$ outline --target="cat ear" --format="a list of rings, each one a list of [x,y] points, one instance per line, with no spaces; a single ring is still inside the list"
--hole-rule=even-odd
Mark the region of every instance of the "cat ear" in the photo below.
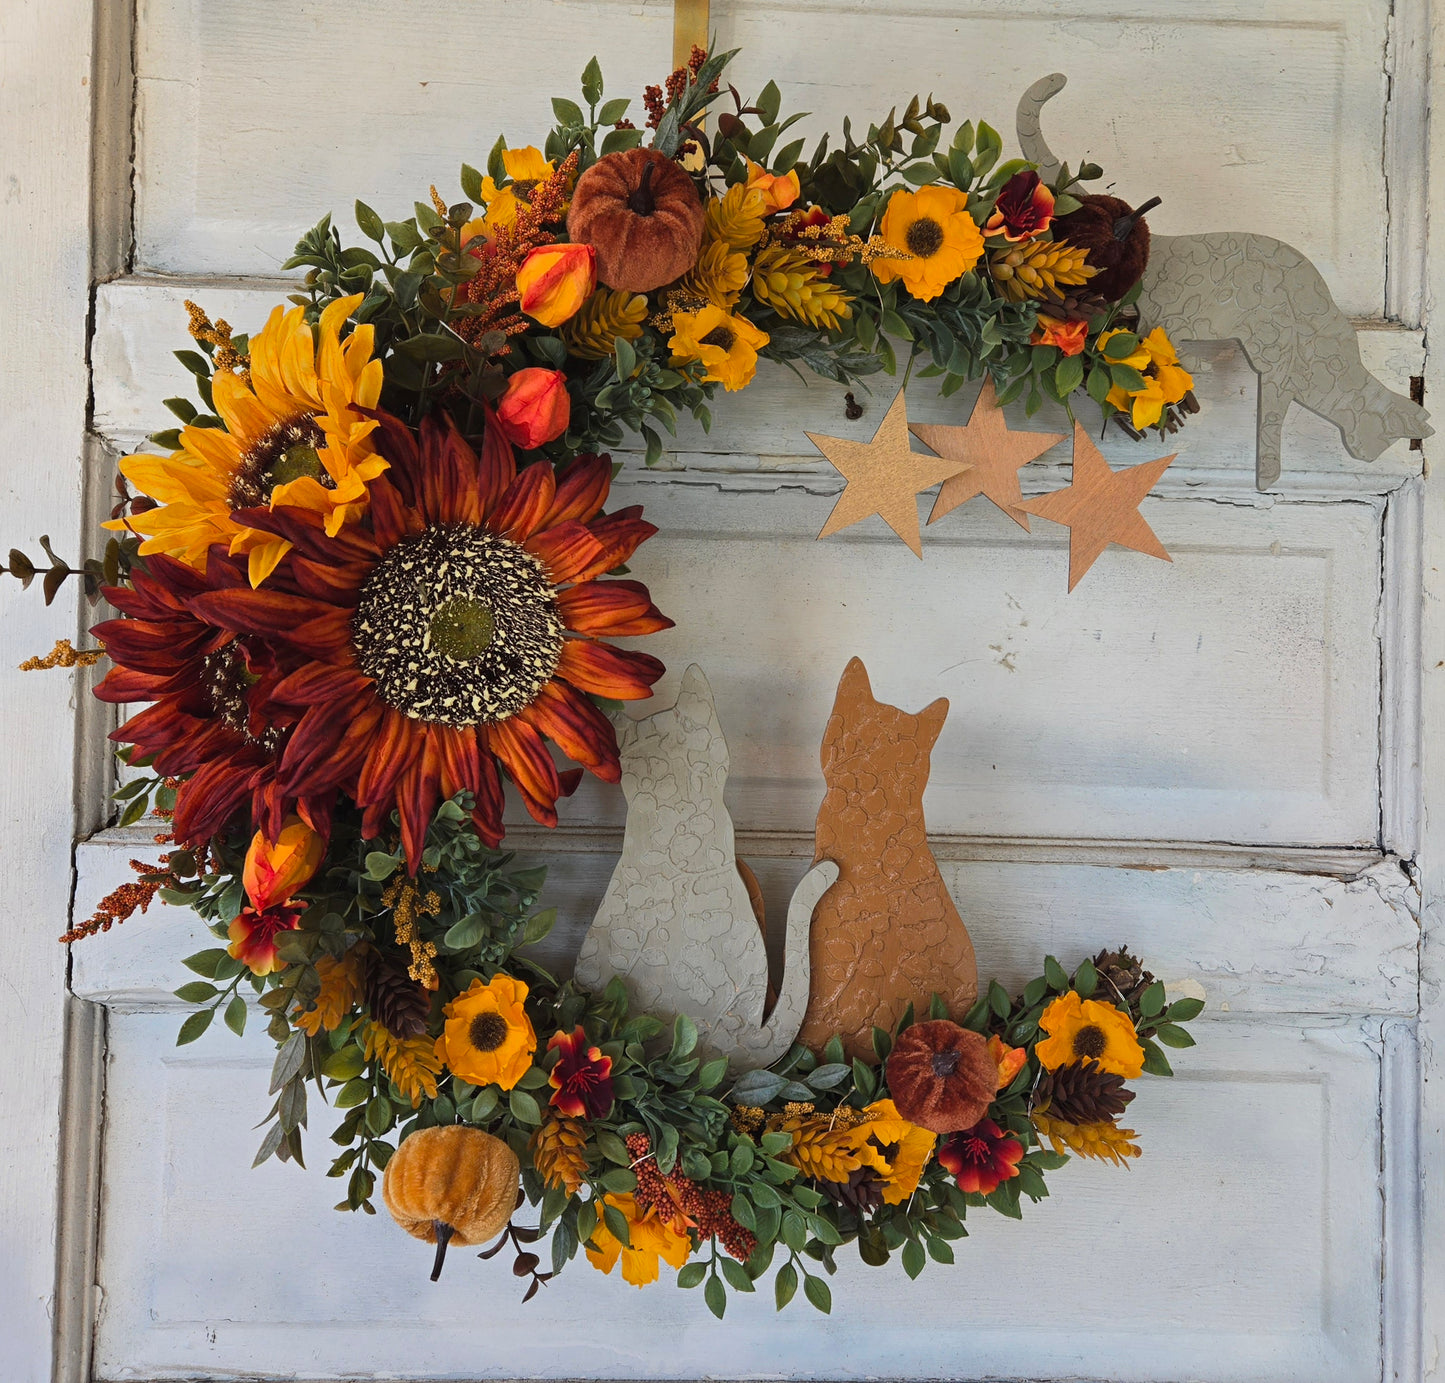
[[[696,664],[692,664],[684,671],[674,708],[688,720],[717,728],[718,722],[714,698],[703,670]]]
[[[846,705],[860,702],[871,703],[875,701],[866,668],[861,659],[855,656],[848,663],[840,679],[835,700],[835,713]]]
[[[931,749],[941,732],[949,710],[949,702],[947,698],[939,698],[921,711],[918,715],[919,740],[926,748]]]

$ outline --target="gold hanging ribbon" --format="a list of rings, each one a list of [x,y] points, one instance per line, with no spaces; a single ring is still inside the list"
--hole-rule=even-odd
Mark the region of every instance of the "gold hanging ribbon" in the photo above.
[[[674,19],[673,64],[674,68],[685,66],[694,46],[706,49],[708,42],[709,0],[674,0]]]

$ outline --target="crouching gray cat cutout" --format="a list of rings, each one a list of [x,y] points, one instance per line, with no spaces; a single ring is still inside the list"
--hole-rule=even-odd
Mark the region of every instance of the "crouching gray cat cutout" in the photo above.
[[[1261,491],[1279,479],[1283,423],[1292,400],[1336,425],[1351,456],[1373,462],[1395,441],[1433,436],[1424,407],[1391,390],[1366,370],[1360,359],[1355,329],[1334,301],[1320,273],[1300,251],[1268,236],[1239,232],[1218,232],[1175,237],[1152,235],[1138,306],[1143,331],[1161,325],[1174,343],[1237,340],[1260,380],[1255,482]],[[1041,106],[1066,86],[1063,74],[1052,74],[1031,85],[1018,106],[1016,128],[1024,158],[1038,165],[1042,180],[1052,183],[1061,169],[1040,132]]]
[[[813,909],[840,872],[831,860],[815,864],[796,887],[788,912],[783,976],[776,1002],[767,1015],[768,973],[760,900],[756,912],[735,852],[734,827],[722,796],[730,761],[709,684],[695,664],[685,671],[675,707],[623,725],[620,733],[621,783],[628,807],[622,854],[579,953],[575,974],[579,983],[594,990],[621,976],[634,1008],[666,1019],[685,1012],[699,1028],[699,1045],[711,1056],[728,1056],[734,1073],[770,1064],[786,1054],[801,1026],[809,998],[809,936]]]

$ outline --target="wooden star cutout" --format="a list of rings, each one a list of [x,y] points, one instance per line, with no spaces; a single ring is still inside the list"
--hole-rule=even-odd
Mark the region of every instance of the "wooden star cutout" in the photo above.
[[[944,483],[929,517],[929,525],[981,493],[1028,532],[1028,516],[1018,507],[1022,500],[1018,476],[1019,469],[1065,438],[1065,434],[1013,431],[1007,428],[1003,411],[998,405],[993,380],[987,376],[966,427],[914,424],[909,430],[940,456],[967,468]]]
[[[1068,589],[1070,593],[1110,542],[1168,561],[1173,560],[1137,510],[1140,503],[1178,453],[1114,473],[1079,423],[1074,429],[1073,477],[1071,486],[1039,497],[1020,506],[1027,512],[1070,527],[1070,565]]]
[[[821,539],[877,513],[918,556],[922,557],[917,495],[958,472],[959,462],[916,454],[911,449],[904,394],[900,389],[870,443],[808,433],[804,434],[848,481],[819,535]]]

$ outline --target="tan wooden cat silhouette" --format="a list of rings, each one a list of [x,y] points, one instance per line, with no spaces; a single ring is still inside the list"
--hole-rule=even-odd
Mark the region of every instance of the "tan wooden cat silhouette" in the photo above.
[[[922,808],[932,749],[947,715],[948,701],[940,698],[915,716],[874,699],[863,662],[853,657],[843,674],[822,743],[821,760],[827,790],[816,823],[815,859],[836,861],[840,877],[815,908],[812,924],[810,998],[799,1041],[817,1050],[838,1032],[849,1055],[872,1060],[871,1026],[891,1029],[909,1001],[923,1008],[934,991],[942,995],[955,1018],[972,1004],[978,991],[973,943],[944,884],[928,844]]]

